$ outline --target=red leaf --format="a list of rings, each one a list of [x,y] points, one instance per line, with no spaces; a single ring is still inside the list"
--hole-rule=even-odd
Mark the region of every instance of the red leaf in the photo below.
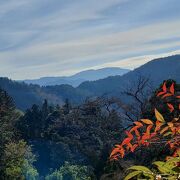
[[[177,128],[173,126],[175,125],[171,122],[168,122],[170,123],[167,123],[173,134],[177,133],[176,132],[176,130]]]
[[[114,148],[111,153],[110,156],[111,157],[118,153],[119,152],[119,148]]]
[[[129,138],[125,138],[122,143],[122,146],[125,145],[129,144],[132,139],[128,137]]]
[[[149,125],[146,130],[146,131],[142,137],[142,144],[145,145],[149,145],[149,142],[146,141],[149,140],[151,137],[150,130],[152,129],[153,125]]]
[[[163,124],[162,122],[158,121],[156,121],[156,126],[154,131],[155,133],[160,130],[160,129]]]
[[[169,93],[165,94],[162,98],[168,97],[173,95]]]
[[[160,92],[156,95],[159,96],[160,96],[166,93],[167,92],[162,91],[164,92]]]
[[[167,104],[171,113],[172,112],[174,111],[174,106],[172,104],[168,103]]]
[[[165,81],[162,88],[164,92],[167,92],[166,83]]]
[[[112,161],[113,160],[117,161],[118,160],[118,156],[114,156],[111,160]]]
[[[169,144],[169,145],[172,150],[175,146],[175,144],[170,141],[168,141],[167,144]]]
[[[153,126],[154,125],[149,125],[146,129],[146,134],[149,135],[150,135],[150,132]]]
[[[140,122],[137,121],[133,123],[135,124],[135,125],[139,127],[142,127],[144,125]]]
[[[135,152],[134,151],[138,146],[138,144],[134,144],[131,148],[131,152]]]
[[[123,148],[122,148],[120,152],[121,158],[123,158],[125,154],[125,152]]]
[[[142,137],[141,143],[144,145],[148,144],[147,143],[147,140],[150,139],[150,135],[144,134]]]
[[[156,136],[157,135],[154,131],[152,134],[151,132],[150,138],[152,138]]]
[[[110,155],[110,158],[114,159],[113,158],[114,156],[117,157],[117,154],[121,154],[119,155],[123,158],[125,154],[124,149],[123,150],[122,146],[119,148],[114,148]]]
[[[136,129],[135,128],[135,133],[138,138],[140,137],[140,134],[138,130]]]
[[[173,95],[174,93],[174,84],[173,82],[170,88],[170,91]]]
[[[132,136],[131,132],[125,131],[125,132],[128,137],[128,138],[133,139],[133,134]]]
[[[132,148],[132,144],[130,143],[126,144],[127,146],[127,150],[131,149]]]

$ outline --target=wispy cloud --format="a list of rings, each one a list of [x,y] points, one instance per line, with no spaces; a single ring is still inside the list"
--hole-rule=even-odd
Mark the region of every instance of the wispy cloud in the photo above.
[[[177,10],[180,5],[179,0],[136,0],[104,0],[100,1],[94,0],[51,0],[53,1],[45,0],[8,0],[6,1],[0,1],[0,76],[7,76],[14,79],[35,78],[43,76],[66,75],[82,70],[94,67],[120,66],[132,69],[146,62],[154,57],[158,57],[167,53],[177,52],[180,48],[180,11]]]

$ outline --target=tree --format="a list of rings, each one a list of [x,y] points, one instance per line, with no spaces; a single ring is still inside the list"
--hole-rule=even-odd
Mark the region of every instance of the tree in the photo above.
[[[59,170],[55,170],[54,172],[47,176],[46,176],[45,180],[91,180],[92,174],[92,173],[89,168],[85,166],[75,165],[71,165],[70,163],[66,162],[65,162],[64,166],[60,167],[60,169]]]
[[[161,90],[157,92],[157,97],[159,97],[165,101],[165,107],[169,108],[170,113],[177,115],[176,117],[172,115],[173,119],[166,121],[160,112],[155,108],[155,120],[146,119],[142,119],[139,121],[135,121],[133,126],[130,130],[126,131],[127,137],[123,140],[121,144],[117,144],[111,153],[110,158],[113,160],[118,160],[120,156],[122,159],[127,152],[134,152],[138,147],[143,146],[148,146],[152,144],[157,143],[161,146],[169,146],[169,148],[173,153],[173,157],[168,157],[172,160],[168,160],[165,162],[156,162],[154,163],[162,173],[163,172],[169,173],[169,179],[172,175],[174,178],[178,178],[180,169],[178,168],[179,164],[175,162],[180,160],[178,156],[180,149],[179,150],[180,143],[179,138],[180,140],[180,103],[177,101],[167,102],[165,98],[172,97],[177,100],[180,99],[179,92],[176,92],[174,87],[176,83],[172,82],[168,87],[166,82],[164,82]],[[151,172],[148,168],[141,166],[134,166],[129,169],[131,170],[135,170],[124,179],[130,179],[136,176],[142,177],[145,176],[151,179],[158,177],[163,175],[161,174],[156,174]],[[166,171],[162,169],[166,167]],[[176,102],[176,104],[173,103]],[[173,167],[172,164],[170,164],[173,163]],[[166,165],[169,164],[169,166]]]
[[[16,180],[25,179],[34,180],[38,178],[38,174],[37,170],[33,167],[33,164],[35,160],[35,156],[32,154],[31,149],[23,140],[20,141],[16,143],[13,142],[6,144],[5,148],[5,152],[3,156],[2,160],[4,167],[4,179],[10,180],[12,179]]]
[[[71,108],[71,105],[68,99],[67,100],[66,98],[65,103],[63,106],[63,110],[65,115],[66,115],[70,112]]]
[[[15,125],[22,113],[16,110],[12,99],[6,92],[6,91],[0,89],[0,162],[2,162],[2,159],[4,155],[4,150],[7,144],[18,138],[18,133],[16,128]],[[0,163],[0,177],[3,177],[4,172],[4,168],[3,163]]]
[[[142,117],[146,111],[147,109],[149,97],[152,93],[152,89],[151,87],[149,78],[144,77],[140,75],[137,78],[137,80],[131,83],[131,86],[126,88],[127,89],[122,92],[122,95],[125,95],[127,103],[123,102],[118,103],[119,107],[123,110],[123,112],[125,119],[131,122],[135,121]]]
[[[28,109],[24,115],[20,120],[17,125],[19,130],[24,138],[27,140],[29,139],[33,139],[41,137],[42,133],[43,125],[43,120],[42,116],[45,114],[42,114],[42,112],[39,106],[34,104],[31,109]]]

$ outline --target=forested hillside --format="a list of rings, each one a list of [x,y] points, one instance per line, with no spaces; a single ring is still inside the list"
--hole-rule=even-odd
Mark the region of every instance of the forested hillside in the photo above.
[[[172,123],[169,119],[176,118],[174,122],[179,123],[179,105],[180,85],[173,80],[169,80],[161,83],[154,91],[149,94],[142,96],[144,89],[148,84],[143,81],[138,82],[140,89],[133,88],[131,92],[126,91],[126,96],[133,99],[126,104],[117,98],[100,97],[92,100],[88,100],[78,106],[73,106],[67,99],[63,106],[57,105],[50,105],[46,99],[42,105],[35,104],[24,113],[17,111],[10,96],[3,90],[0,91],[0,114],[1,150],[0,157],[2,164],[1,163],[0,179],[7,179],[43,179],[49,180],[58,179],[81,179],[85,180],[90,179],[94,180],[98,179],[105,180],[111,179],[116,180],[118,176],[121,180],[125,176],[126,168],[132,165],[145,165],[149,167],[154,160],[163,160],[165,156],[169,155],[171,150],[163,142],[160,147],[153,143],[144,150],[144,147],[139,147],[138,150],[132,153],[128,153],[124,159],[116,159],[110,160],[110,155],[114,145],[116,145],[126,137],[123,131],[133,127],[133,122],[138,123],[136,122],[143,118],[145,123],[153,123],[149,119],[155,122],[154,107],[163,114],[164,119]],[[134,94],[132,92],[139,92]]]

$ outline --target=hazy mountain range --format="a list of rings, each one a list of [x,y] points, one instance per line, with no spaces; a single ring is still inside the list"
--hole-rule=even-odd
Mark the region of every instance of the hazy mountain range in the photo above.
[[[55,77],[44,77],[37,79],[27,80],[23,80],[25,83],[30,84],[36,84],[42,86],[48,86],[66,84],[74,86],[72,87],[76,87],[79,85],[83,82],[88,81],[93,81],[105,78],[111,76],[122,75],[130,71],[130,70],[116,67],[112,67],[110,68],[104,68],[95,70],[93,69],[85,71],[83,71],[71,76]]]
[[[22,82],[18,82],[10,80],[7,78],[0,78],[0,87],[6,90],[12,96],[16,103],[17,107],[24,110],[29,107],[35,103],[40,105],[45,98],[50,102],[54,104],[62,104],[67,97],[74,104],[80,103],[88,97],[93,97],[100,96],[106,94],[110,96],[119,96],[122,91],[128,86],[132,86],[138,77],[141,76],[149,78],[152,88],[157,87],[163,80],[170,79],[175,79],[179,84],[180,80],[180,55],[174,55],[176,56],[171,56],[163,58],[153,60],[136,69],[125,74],[121,76],[113,76],[102,79],[95,81],[89,81],[81,83],[78,87],[74,87],[70,85],[61,85],[41,87],[38,85],[28,85]]]

